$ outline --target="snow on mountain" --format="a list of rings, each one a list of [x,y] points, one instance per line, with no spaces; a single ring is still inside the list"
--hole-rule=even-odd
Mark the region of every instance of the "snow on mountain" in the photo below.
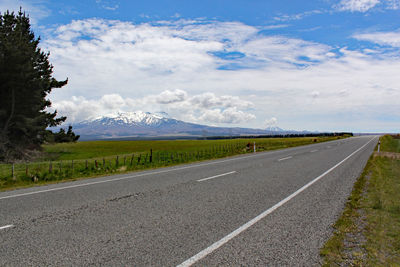
[[[119,112],[80,122],[72,125],[75,133],[81,135],[81,140],[130,137],[173,136],[204,136],[205,132],[209,136],[248,135],[275,134],[283,130],[277,127],[265,130],[261,129],[215,127],[185,122],[171,118],[164,112],[152,113],[140,111],[134,112]]]
[[[266,131],[275,132],[281,132],[285,131],[281,128],[276,126],[270,126],[265,129]]]
[[[126,124],[135,125],[144,125],[151,126],[158,125],[164,121],[169,119],[164,117],[157,114],[152,114],[148,112],[137,111],[135,112],[120,112],[99,117],[92,120],[86,120],[78,124],[90,124],[88,123],[94,124],[98,123],[102,125]]]

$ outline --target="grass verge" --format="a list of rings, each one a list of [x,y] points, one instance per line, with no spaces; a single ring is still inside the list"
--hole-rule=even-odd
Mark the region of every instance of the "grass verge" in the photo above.
[[[334,226],[335,230],[332,236],[321,250],[321,255],[323,258],[323,266],[400,266],[400,158],[398,154],[400,146],[400,140],[390,136],[384,136],[380,138],[382,154],[375,152],[370,158],[361,176],[359,177],[347,202],[343,213]]]
[[[278,138],[211,140],[187,140],[165,141],[94,141],[48,145],[44,146],[45,156],[39,161],[14,164],[0,164],[0,191],[34,185],[66,181],[88,177],[94,177],[169,166],[186,163],[219,158],[253,152],[252,143],[256,142],[257,151],[273,150],[328,141],[345,137],[325,137]]]

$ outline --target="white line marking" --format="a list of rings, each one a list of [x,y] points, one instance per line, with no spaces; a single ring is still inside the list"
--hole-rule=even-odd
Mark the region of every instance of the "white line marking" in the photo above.
[[[232,171],[227,173],[217,175],[210,177],[205,178],[197,180],[197,182],[200,182],[216,178],[223,176],[225,176],[231,174],[236,173],[236,171]]]
[[[327,146],[326,148],[331,148],[331,146]]]
[[[260,214],[245,224],[241,226],[232,232],[203,250],[198,253],[190,258],[176,267],[185,267],[190,266],[206,256],[214,251],[241,233],[246,230],[259,221],[283,205],[299,194],[306,189],[326,175],[336,168],[352,156],[359,151],[377,137],[374,137],[365,144],[338,163],[331,168],[302,187],[293,193],[270,208]]]
[[[187,169],[191,168],[217,164],[241,159],[245,159],[254,157],[266,154],[254,154],[247,156],[229,159],[218,161],[216,162],[202,163],[195,165],[188,166],[171,169],[152,172],[139,174],[131,176],[127,176],[118,178],[114,178],[100,181],[91,182],[80,184],[68,186],[49,189],[19,194],[6,196],[4,197],[0,197],[0,200],[5,199],[13,198],[23,196],[37,194],[47,192],[56,191],[73,188],[88,186],[90,185],[106,183],[134,178],[158,174],[166,173],[174,171]],[[278,151],[270,151],[273,152],[280,152]]]
[[[282,158],[277,160],[280,161],[286,160],[292,158],[292,156],[287,156],[289,157]]]
[[[74,185],[43,190],[6,196],[0,198],[0,200],[5,199],[14,198],[24,196],[37,194],[42,193],[67,189],[87,186],[92,185],[105,183],[123,180],[146,176],[151,175],[166,173],[174,171],[181,170],[198,167],[217,164],[232,161],[240,160],[264,155],[268,154],[277,153],[281,152],[281,150],[277,150],[275,151],[269,151],[265,153],[255,154],[223,160],[210,162],[206,163],[199,163],[199,164],[182,167],[179,167],[171,169],[157,171],[139,174],[131,176],[126,176],[118,178],[113,178],[105,180],[99,181],[89,182],[81,184]],[[295,150],[304,148],[306,146],[302,146],[298,147],[289,148]],[[331,141],[334,142],[336,141]]]
[[[311,150],[313,151],[309,151],[312,153],[319,151],[317,150]]]
[[[14,227],[14,225],[4,225],[6,226],[1,226],[0,229],[1,230],[9,228]]]

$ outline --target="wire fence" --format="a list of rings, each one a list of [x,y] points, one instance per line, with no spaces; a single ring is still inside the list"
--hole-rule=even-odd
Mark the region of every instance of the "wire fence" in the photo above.
[[[8,164],[0,164],[0,189],[15,186],[42,182],[66,180],[83,177],[106,175],[166,166],[212,159],[225,157],[244,153],[257,152],[307,144],[314,142],[326,141],[330,139],[323,138],[319,139],[309,139],[293,140],[289,142],[286,140],[272,142],[259,140],[256,146],[255,143],[241,140],[232,140],[231,142],[219,145],[214,145],[201,149],[195,148],[183,151],[166,151],[162,150],[154,151],[151,148],[144,152],[135,152],[135,153],[85,159],[38,162],[32,162]]]
[[[151,168],[167,166],[179,164],[223,157],[253,151],[251,147],[248,148],[239,143],[234,144],[215,146],[205,149],[188,151],[154,151],[151,149],[147,152],[127,154],[112,156],[87,159],[73,160],[66,160],[39,162],[32,162],[9,164],[0,164],[0,188],[12,184],[46,181],[54,181],[72,178],[94,176],[104,174],[112,174],[122,172],[140,170]]]

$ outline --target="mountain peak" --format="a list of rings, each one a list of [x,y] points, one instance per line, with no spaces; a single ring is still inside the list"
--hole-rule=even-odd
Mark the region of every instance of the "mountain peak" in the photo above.
[[[269,127],[264,130],[260,129],[238,128],[215,127],[197,124],[189,123],[171,118],[164,112],[153,113],[141,111],[133,112],[118,112],[102,116],[94,119],[90,119],[73,125],[76,133],[81,135],[83,139],[106,138],[115,138],[155,136],[203,136],[205,131],[212,136],[245,135],[256,135],[277,133],[283,130],[278,127]]]
[[[285,131],[281,128],[276,126],[269,126],[264,130],[272,132],[280,132]]]

